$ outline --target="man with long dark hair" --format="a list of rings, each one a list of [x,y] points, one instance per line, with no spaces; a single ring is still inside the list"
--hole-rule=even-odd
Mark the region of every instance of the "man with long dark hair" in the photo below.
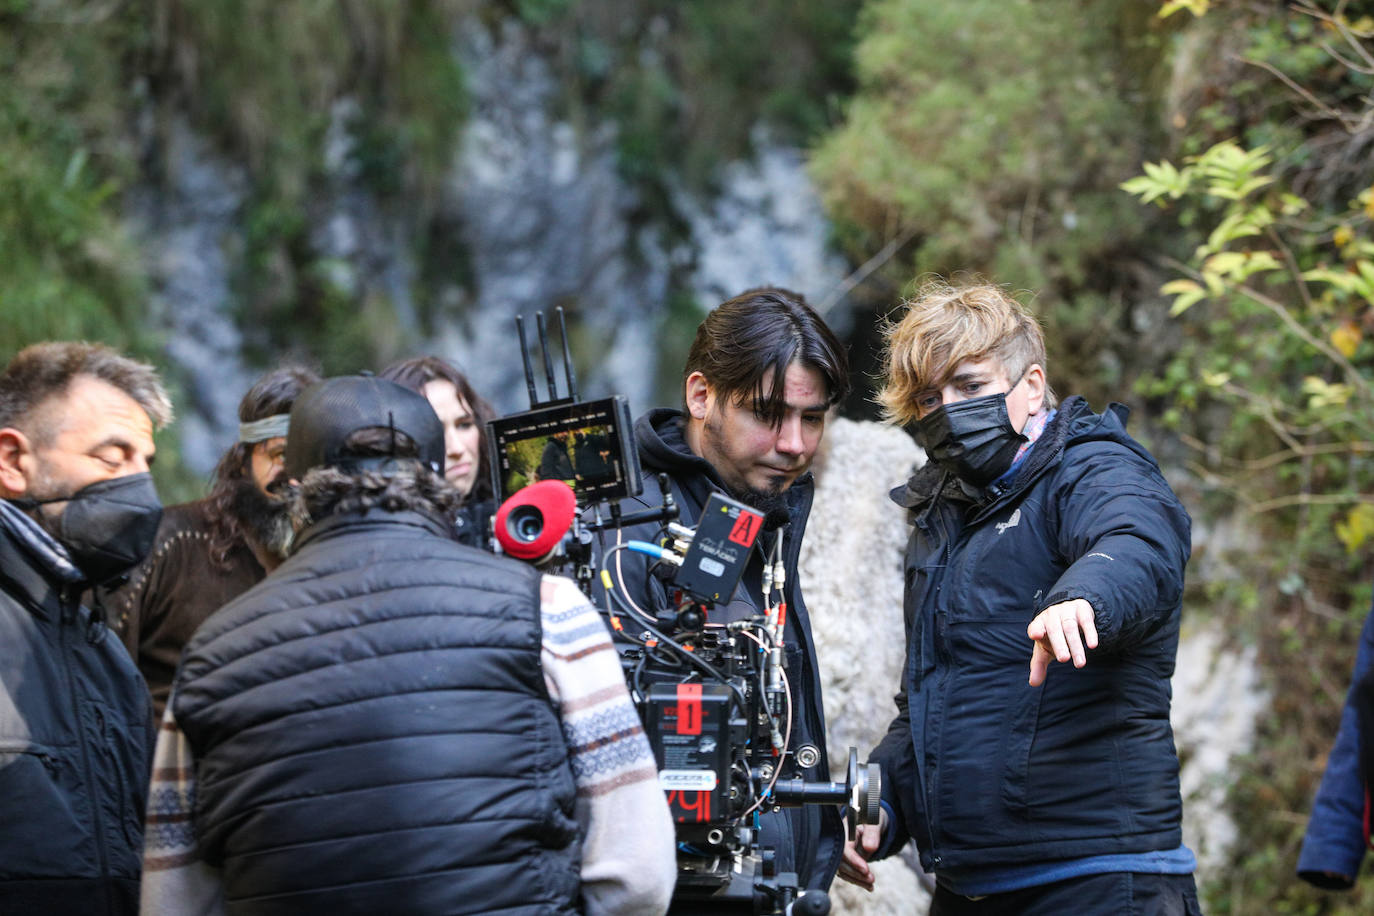
[[[287,483],[281,467],[289,412],[297,394],[319,379],[312,371],[296,367],[283,367],[264,374],[245,394],[239,405],[239,440],[224,453],[215,470],[213,486],[207,498],[166,508],[152,551],[124,585],[105,600],[115,617],[113,623],[149,685],[160,717],[183,646],[201,622],[221,606],[259,581],[285,557],[292,531],[283,489]]]
[[[785,664],[794,710],[790,746],[813,745],[820,750],[818,762],[800,775],[813,779],[829,779],[821,685],[807,609],[802,598],[797,569],[800,547],[813,496],[813,484],[809,469],[821,441],[829,411],[849,391],[847,358],[837,338],[800,295],[774,287],[746,291],[715,308],[699,326],[684,368],[684,409],[655,409],[636,420],[635,431],[646,491],[623,508],[633,512],[662,504],[656,474],[666,473],[684,525],[695,526],[710,495],[719,491],[758,508],[770,518],[770,530],[759,536],[736,594],[713,612],[712,622],[728,622],[762,613],[765,557],[781,557],[785,574],[782,585],[769,589],[769,600],[786,602]],[[776,873],[796,873],[802,889],[827,889],[840,863],[844,844],[839,813],[829,806],[808,806],[771,812],[761,817],[760,843],[776,852]],[[626,592],[651,613],[673,608],[665,584],[648,572],[644,564],[626,558],[621,564]],[[720,901],[675,900],[675,912],[722,912]],[[656,540],[656,522],[624,530],[625,539]]]

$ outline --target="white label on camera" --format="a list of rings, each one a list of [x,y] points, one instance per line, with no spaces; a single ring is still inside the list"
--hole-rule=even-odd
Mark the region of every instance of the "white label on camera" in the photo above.
[[[665,790],[709,791],[714,789],[717,784],[717,774],[711,770],[662,770],[659,775],[661,788]]]
[[[709,575],[717,578],[725,572],[725,566],[720,562],[706,557],[702,557],[699,563],[700,569]]]

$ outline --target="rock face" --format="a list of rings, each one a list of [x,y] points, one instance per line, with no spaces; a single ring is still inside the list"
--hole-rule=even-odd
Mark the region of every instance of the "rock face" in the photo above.
[[[242,336],[229,313],[231,258],[248,184],[243,170],[217,156],[181,120],[172,124],[164,152],[166,180],[163,186],[145,185],[133,191],[126,220],[147,256],[155,292],[152,308],[156,329],[167,338],[167,351],[190,403],[177,403],[177,426],[184,462],[195,472],[208,473],[237,435],[237,404],[254,377],[241,361]]]
[[[683,198],[678,202],[687,217],[698,252],[691,282],[699,302],[706,306],[721,302],[752,286],[772,284],[803,293],[814,306],[828,299],[847,272],[847,265],[828,244],[829,223],[817,191],[807,175],[802,150],[770,145],[762,132],[754,139],[758,155],[754,162],[733,162],[723,169],[721,194],[709,202]]]
[[[1254,746],[1256,723],[1269,707],[1269,696],[1262,687],[1256,647],[1249,646],[1239,650],[1228,648],[1222,632],[1213,624],[1189,627],[1185,616],[1173,682],[1172,726],[1183,765],[1180,774],[1184,806],[1184,841],[1198,856],[1200,881],[1218,873],[1232,844],[1237,840],[1237,830],[1225,807],[1233,756],[1248,752]]]
[[[583,391],[623,393],[635,407],[647,406],[653,376],[654,335],[668,283],[667,257],[651,233],[630,228],[636,198],[617,174],[613,132],[607,126],[582,132],[552,116],[559,86],[520,24],[507,21],[496,34],[477,22],[461,30],[458,52],[468,74],[473,107],[446,191],[446,221],[457,225],[472,264],[472,300],[457,302],[463,317],[451,323],[437,344],[472,373],[477,384],[505,412],[528,407],[512,316],[523,312],[532,341],[534,313],[562,304],[575,304],[597,346],[596,368],[583,381]]]
[[[347,97],[334,103],[320,153],[323,178],[308,204],[308,256],[330,293],[356,303],[380,349],[437,354],[458,363],[502,414],[526,409],[528,402],[513,318],[524,313],[532,344],[535,314],[569,306],[582,396],[625,395],[636,413],[653,406],[661,328],[674,284],[689,287],[704,310],[749,287],[770,284],[792,288],[816,301],[831,292],[845,275],[845,264],[828,246],[829,229],[800,151],[756,138],[757,161],[730,163],[709,200],[678,191],[672,200],[689,232],[668,251],[663,227],[646,222],[635,192],[618,173],[615,125],[591,116],[581,128],[560,117],[558,77],[525,27],[512,18],[494,26],[472,18],[455,31],[454,50],[467,75],[472,107],[437,204],[435,224],[466,257],[434,291],[435,303],[416,302],[417,258],[396,207],[383,208],[358,173],[353,152],[359,107]],[[252,184],[246,169],[218,155],[205,139],[179,122],[151,157],[163,162],[167,180],[147,180],[138,187],[129,217],[149,259],[170,356],[192,397],[179,410],[184,455],[192,470],[206,474],[233,439],[237,401],[257,374],[245,367],[231,279],[240,271]],[[423,337],[419,312],[437,315],[432,337]],[[535,364],[542,397],[544,372]]]
[[[906,651],[902,613],[902,561],[908,528],[902,511],[886,497],[889,490],[903,482],[924,458],[907,434],[881,424],[838,419],[829,424],[816,465],[817,491],[802,550],[800,575],[814,631],[822,674],[831,759],[842,762],[850,745],[858,747],[861,762],[882,737],[895,712],[893,701]],[[1184,764],[1181,771],[1185,843],[1199,855],[1199,881],[1205,881],[1236,836],[1223,807],[1231,758],[1252,747],[1255,723],[1268,704],[1259,684],[1254,650],[1231,651],[1213,628],[1188,626],[1187,613],[1179,649],[1171,720]],[[912,848],[876,865],[877,886],[873,895],[838,880],[832,890],[835,913],[888,916],[923,912],[929,898]]]

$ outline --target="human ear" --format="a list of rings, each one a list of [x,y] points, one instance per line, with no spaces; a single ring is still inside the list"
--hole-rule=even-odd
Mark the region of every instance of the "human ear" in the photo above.
[[[1029,415],[1038,415],[1045,404],[1046,381],[1043,367],[1038,364],[1032,364],[1024,374],[1024,381],[1027,387],[1027,410]]]
[[[684,394],[687,411],[690,417],[696,420],[705,420],[712,398],[711,386],[703,374],[699,371],[694,371],[689,375],[684,384]]]
[[[7,427],[0,430],[0,496],[11,498],[22,496],[28,491],[28,479],[26,468],[33,460],[33,452],[31,444],[25,434],[15,428]]]

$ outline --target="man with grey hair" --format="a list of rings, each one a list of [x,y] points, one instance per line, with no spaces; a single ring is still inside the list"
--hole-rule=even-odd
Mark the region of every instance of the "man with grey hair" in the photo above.
[[[330,379],[303,392],[291,410],[284,471],[299,483],[291,509],[300,527],[290,557],[267,578],[205,621],[186,647],[160,734],[150,798],[142,909],[145,914],[451,914],[528,913],[648,916],[665,911],[675,878],[673,830],[649,746],[630,701],[606,626],[573,582],[453,541],[450,518],[460,496],[444,477],[445,431],[425,397],[384,379],[359,376]]]
[[[102,616],[80,605],[81,592],[113,581],[142,559],[156,532],[161,509],[149,472],[154,456],[153,430],[171,421],[171,405],[155,370],[97,344],[52,341],[23,349],[0,374],[0,647],[0,886],[0,913],[126,914],[136,912],[148,754],[153,734],[148,691],[124,648],[104,629]]]

